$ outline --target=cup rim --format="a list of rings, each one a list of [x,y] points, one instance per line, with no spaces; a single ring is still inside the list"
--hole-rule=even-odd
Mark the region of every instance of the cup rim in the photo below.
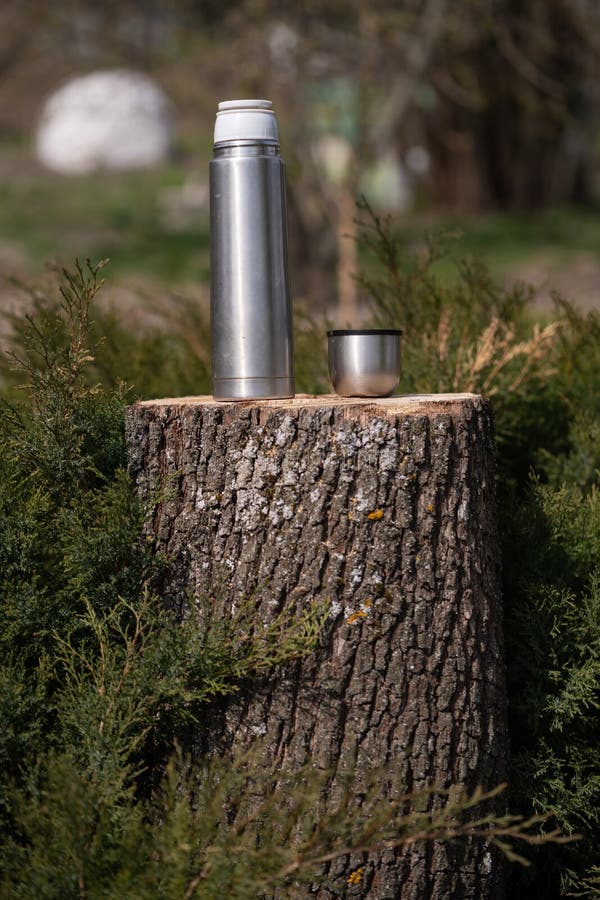
[[[336,329],[336,330],[327,330],[327,336],[332,337],[358,335],[390,335],[397,336],[402,335],[402,331],[398,329]]]

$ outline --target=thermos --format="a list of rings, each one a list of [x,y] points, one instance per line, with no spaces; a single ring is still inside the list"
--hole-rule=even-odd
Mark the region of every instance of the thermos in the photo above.
[[[264,100],[238,100],[219,103],[214,136],[214,157],[210,164],[211,316],[213,396],[223,400],[239,400],[293,397],[294,393],[292,319],[288,279],[286,206],[285,201],[285,165],[279,154],[279,139],[277,125],[271,102]]]

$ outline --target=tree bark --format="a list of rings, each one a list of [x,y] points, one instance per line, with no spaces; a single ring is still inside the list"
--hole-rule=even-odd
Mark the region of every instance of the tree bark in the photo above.
[[[473,394],[389,398],[372,401],[301,397],[288,401],[222,403],[206,397],[140,402],[126,411],[130,474],[145,500],[169,477],[166,495],[155,506],[148,526],[173,562],[163,589],[168,602],[181,611],[200,593],[215,590],[215,615],[223,614],[253,593],[258,618],[267,622],[284,607],[304,608],[314,597],[330,602],[329,626],[317,651],[254,682],[225,704],[196,742],[198,752],[225,753],[262,735],[269,760],[292,772],[306,764],[340,773],[352,770],[358,792],[374,770],[385,767],[388,797],[432,785],[490,789],[506,779],[507,746],[498,541],[495,527],[493,423],[489,404]],[[305,896],[392,898],[501,898],[504,894],[503,860],[483,840],[459,844],[429,843],[330,863],[324,870],[325,881]],[[365,865],[362,883],[348,886],[348,873],[357,865]]]

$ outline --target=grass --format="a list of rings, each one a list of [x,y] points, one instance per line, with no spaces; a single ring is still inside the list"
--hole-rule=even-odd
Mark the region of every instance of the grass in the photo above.
[[[462,231],[465,251],[487,256],[492,260],[501,263],[525,257],[542,248],[550,249],[566,257],[581,251],[597,252],[600,245],[600,217],[597,211],[590,209],[577,209],[569,207],[557,207],[537,214],[497,213],[483,216],[475,220],[448,220],[447,226]]]
[[[48,260],[69,265],[74,257],[111,258],[111,278],[141,274],[173,286],[185,282],[208,283],[209,274],[208,253],[208,209],[192,210],[181,223],[169,222],[164,209],[165,196],[183,186],[192,174],[199,183],[207,181],[209,150],[202,146],[180,148],[181,162],[152,171],[72,177],[57,176],[42,170],[30,160],[28,147],[4,142],[0,146],[0,163],[7,174],[0,184],[0,255],[4,244],[15,251],[12,255],[21,261],[21,268],[33,273],[40,271]],[[455,261],[466,256],[481,256],[495,278],[511,277],[520,265],[535,262],[542,273],[550,263],[554,272],[584,255],[600,264],[600,217],[596,211],[561,207],[538,214],[497,213],[474,217],[453,215],[409,214],[399,221],[398,235],[410,250],[419,245],[425,232],[460,236],[449,254],[435,266],[436,275],[452,281],[457,275]]]
[[[451,257],[477,256],[483,259],[494,277],[504,277],[514,267],[532,260],[550,258],[554,265],[567,265],[583,253],[596,257],[600,265],[600,216],[597,210],[568,207],[557,207],[538,213],[493,213],[476,216],[442,215],[436,218],[417,216],[399,228],[399,236],[411,246],[420,241],[424,232],[447,234],[451,243],[456,236],[456,252],[451,253]],[[452,259],[445,258],[437,266],[438,275],[451,277],[454,270]]]
[[[9,178],[0,183],[0,241],[18,248],[28,270],[37,271],[50,259],[64,265],[76,256],[96,259],[110,257],[113,275],[140,273],[167,281],[208,280],[208,211],[191,214],[182,226],[176,228],[166,223],[161,201],[167,191],[181,187],[187,177],[183,168],[169,167],[161,170],[73,177],[63,177],[37,171]]]

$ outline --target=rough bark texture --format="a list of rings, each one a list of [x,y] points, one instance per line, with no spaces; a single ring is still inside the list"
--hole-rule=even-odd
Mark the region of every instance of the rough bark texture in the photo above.
[[[493,787],[505,779],[507,758],[498,545],[495,525],[493,428],[489,406],[479,397],[467,394],[345,401],[331,397],[245,403],[219,403],[205,397],[138,403],[127,411],[127,435],[131,476],[146,499],[169,475],[173,479],[166,499],[155,507],[151,524],[159,546],[174,562],[164,591],[178,609],[212,584],[221,584],[215,615],[255,591],[258,616],[267,620],[285,605],[303,606],[317,596],[331,601],[330,623],[319,651],[256,682],[214,716],[208,737],[197,741],[204,751],[224,752],[262,734],[269,757],[292,771],[307,762],[339,772],[352,770],[359,787],[375,768],[386,766],[389,795],[431,784]],[[364,858],[341,859],[328,866],[325,883],[306,894],[314,897],[352,896],[422,900],[426,898],[501,898],[504,892],[503,863],[482,840],[460,845],[424,844],[369,856],[362,884],[349,887],[346,876]]]

